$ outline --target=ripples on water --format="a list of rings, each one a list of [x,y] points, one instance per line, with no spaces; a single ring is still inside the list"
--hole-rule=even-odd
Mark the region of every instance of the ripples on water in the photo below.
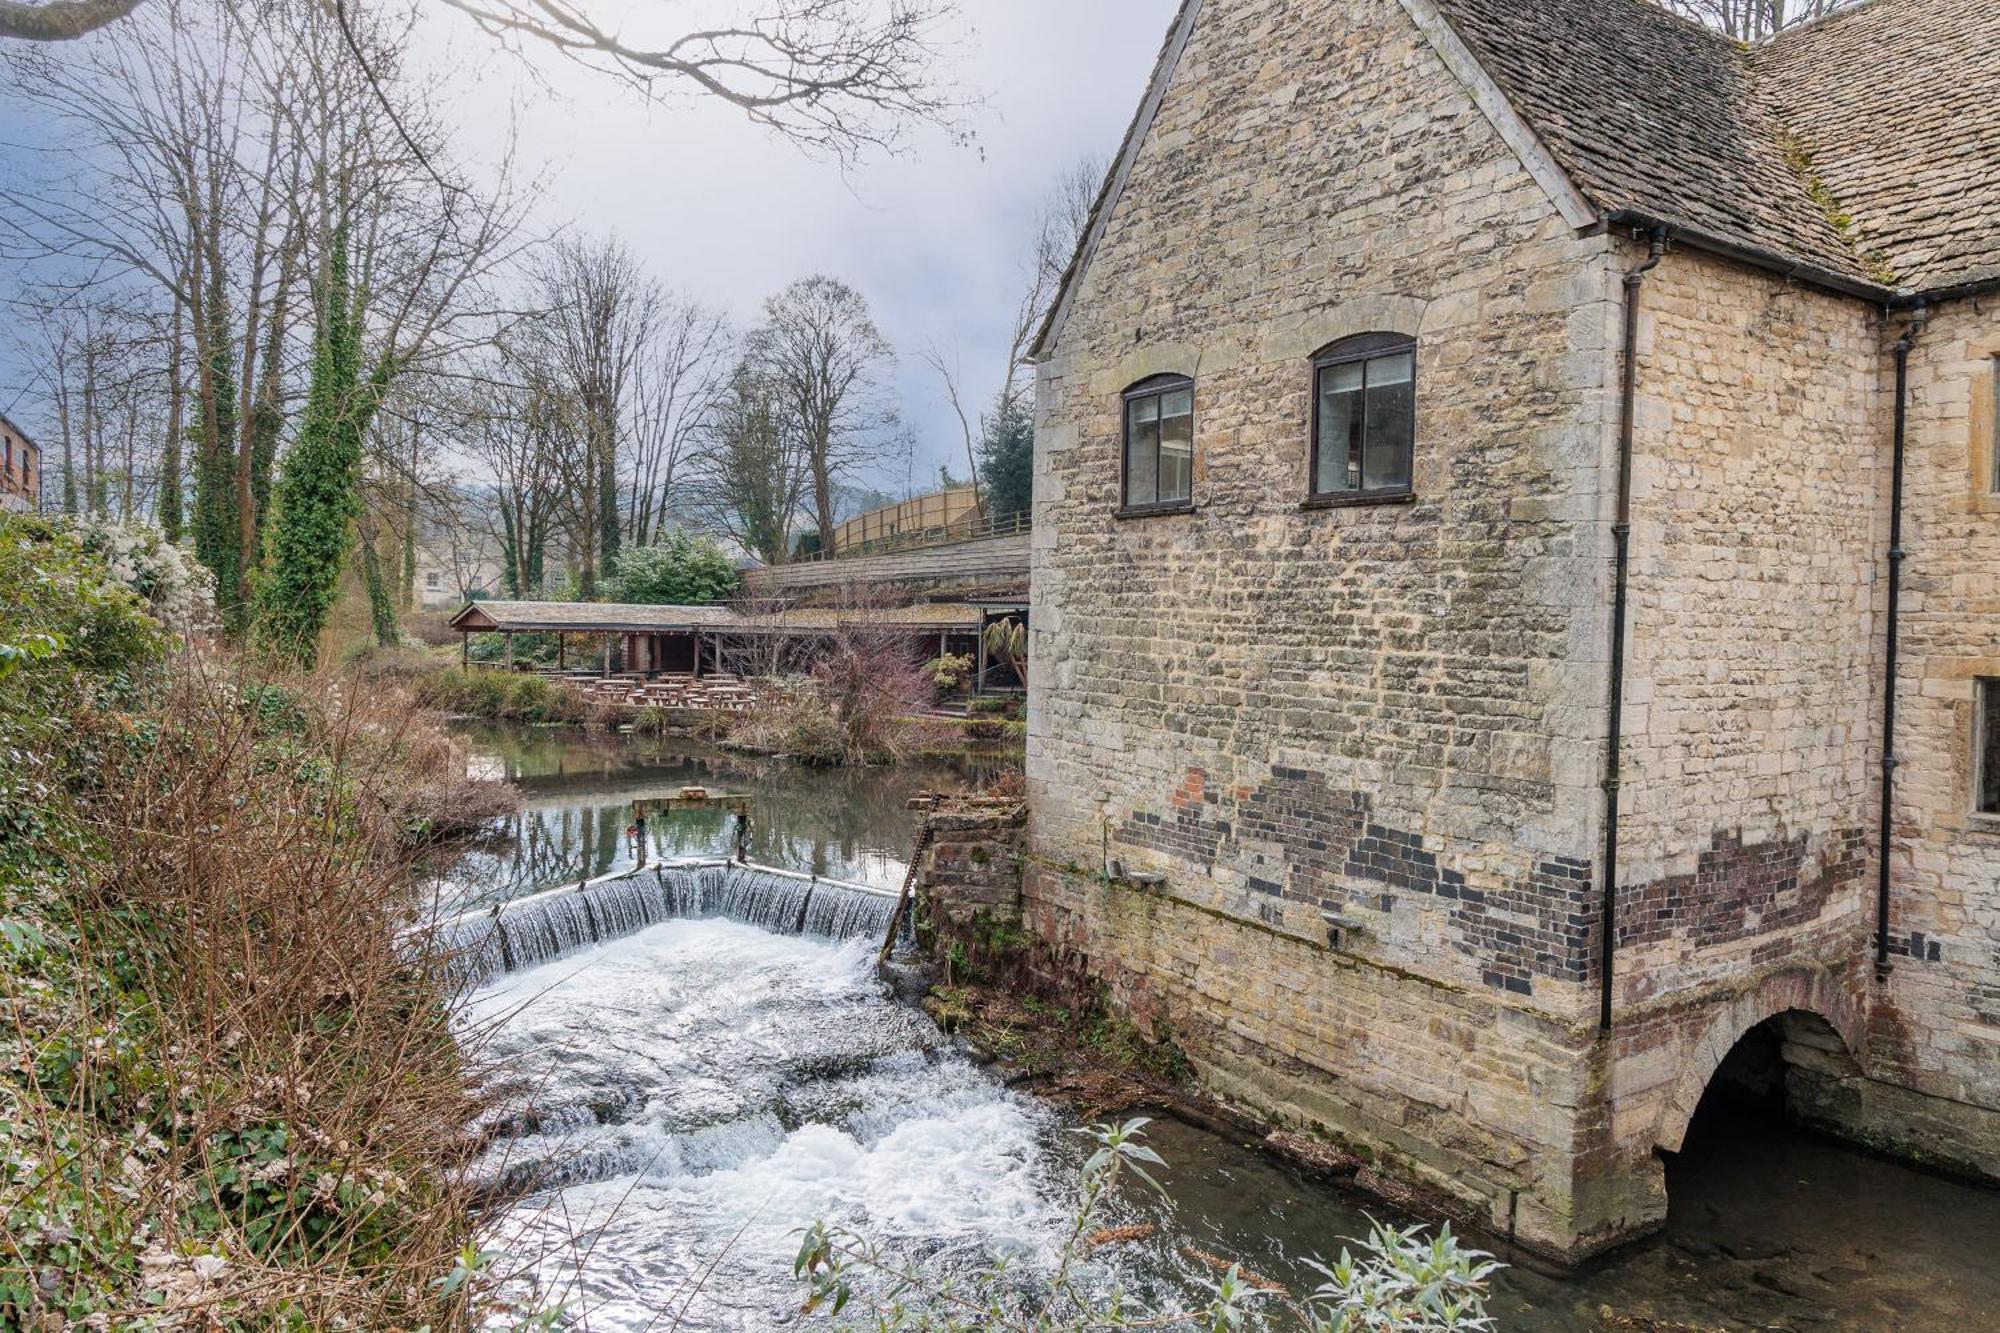
[[[510,1254],[538,1256],[541,1282],[598,1330],[644,1329],[664,1311],[684,1311],[682,1329],[763,1330],[787,1322],[800,1296],[789,1270],[798,1227],[821,1217],[864,1226],[871,1235],[931,1253],[956,1246],[1036,1254],[1052,1246],[1062,1217],[1044,1143],[1057,1126],[1050,1112],[1004,1089],[953,1051],[924,1015],[892,1005],[872,976],[873,943],[776,936],[734,921],[674,921],[586,954],[505,977],[476,997],[469,1022],[501,1021],[489,1051],[518,1070],[502,1135],[481,1167],[490,1180],[543,1185],[509,1212],[499,1231]]]
[[[1011,1093],[960,1056],[924,1015],[893,1005],[872,975],[873,941],[772,934],[729,920],[675,920],[499,979],[476,995],[467,1023],[489,1031],[483,1053],[513,1071],[482,1173],[493,1185],[530,1192],[498,1220],[496,1242],[534,1263],[544,1285],[593,1331],[684,1329],[736,1333],[791,1326],[799,1292],[790,1274],[796,1228],[820,1217],[853,1225],[946,1272],[1008,1253],[1030,1269],[1052,1256],[1073,1199],[1079,1142],[1051,1109]],[[1497,1280],[1492,1307],[1505,1333],[1598,1333],[1601,1307],[1708,1328],[1916,1330],[2000,1328],[2000,1198],[1762,1126],[1712,1120],[1668,1174],[1675,1207],[1666,1235],[1567,1281],[1510,1269]],[[757,768],[711,752],[532,735],[490,760],[523,781],[528,812],[453,875],[477,901],[496,902],[618,865],[630,800],[698,781],[757,794],[764,862],[893,886],[910,833],[907,794],[951,778],[948,772],[807,773]],[[1228,1256],[1297,1287],[1312,1280],[1301,1261],[1364,1232],[1377,1204],[1311,1182],[1248,1145],[1166,1121],[1151,1136],[1169,1162],[1170,1201],[1130,1198],[1107,1220],[1160,1222],[1163,1239],[1118,1254],[1122,1278],[1156,1304],[1198,1299],[1204,1271],[1181,1246]],[[723,821],[702,815],[674,826],[675,851],[709,855],[728,847]]]

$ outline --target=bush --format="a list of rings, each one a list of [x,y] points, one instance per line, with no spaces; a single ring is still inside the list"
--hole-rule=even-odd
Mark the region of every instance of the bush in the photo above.
[[[975,662],[971,656],[959,654],[945,654],[930,661],[924,668],[940,696],[955,694],[965,688],[975,670]]]
[[[676,529],[651,546],[628,548],[613,557],[604,584],[607,596],[614,602],[656,605],[709,605],[725,599],[735,590],[738,580],[734,562],[713,538]]]

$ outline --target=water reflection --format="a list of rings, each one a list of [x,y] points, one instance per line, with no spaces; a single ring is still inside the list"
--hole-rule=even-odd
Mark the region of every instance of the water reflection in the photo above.
[[[523,799],[520,813],[495,822],[449,872],[451,896],[468,907],[501,901],[620,869],[634,859],[625,837],[636,800],[669,796],[688,785],[752,797],[750,857],[758,863],[887,888],[900,887],[916,822],[907,802],[922,791],[959,788],[992,770],[991,762],[921,763],[830,773],[734,754],[695,742],[561,730],[485,726],[460,728],[474,772],[511,781]],[[733,818],[722,811],[678,811],[648,819],[651,854],[662,857],[727,856],[734,851]]]

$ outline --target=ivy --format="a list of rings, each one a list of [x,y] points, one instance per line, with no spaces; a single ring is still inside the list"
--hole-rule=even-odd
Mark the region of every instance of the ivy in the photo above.
[[[351,303],[345,226],[336,229],[330,248],[304,412],[298,439],[281,466],[271,527],[270,568],[259,595],[258,636],[265,650],[284,663],[308,669],[317,664],[320,637],[337,596],[338,584],[360,509],[359,483],[364,432],[386,367],[364,382],[361,375],[359,339]]]

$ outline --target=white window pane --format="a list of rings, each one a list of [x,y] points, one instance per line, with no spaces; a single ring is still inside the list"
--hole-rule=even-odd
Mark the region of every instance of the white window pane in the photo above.
[[[1362,401],[1362,368],[1358,363],[1325,368],[1320,372],[1319,383],[1317,462],[1314,489],[1319,495],[1357,490],[1360,484],[1360,436]]]
[[[1172,414],[1170,400],[1167,413],[1161,425],[1158,495],[1159,502],[1182,502],[1191,499],[1192,463],[1193,450],[1191,413]]]
[[[1190,417],[1193,409],[1193,397],[1191,389],[1182,389],[1163,394],[1160,399],[1160,415],[1165,418]]]
[[[1126,468],[1125,505],[1143,505],[1157,503],[1158,493],[1159,426],[1157,416],[1157,403],[1153,401],[1154,412],[1149,416],[1142,416],[1135,402],[1126,445]]]
[[[1160,414],[1159,398],[1152,396],[1134,399],[1130,404],[1131,420],[1136,423],[1157,421]]]
[[[1371,387],[1407,383],[1413,379],[1413,355],[1408,352],[1374,359],[1366,363],[1367,381]]]

